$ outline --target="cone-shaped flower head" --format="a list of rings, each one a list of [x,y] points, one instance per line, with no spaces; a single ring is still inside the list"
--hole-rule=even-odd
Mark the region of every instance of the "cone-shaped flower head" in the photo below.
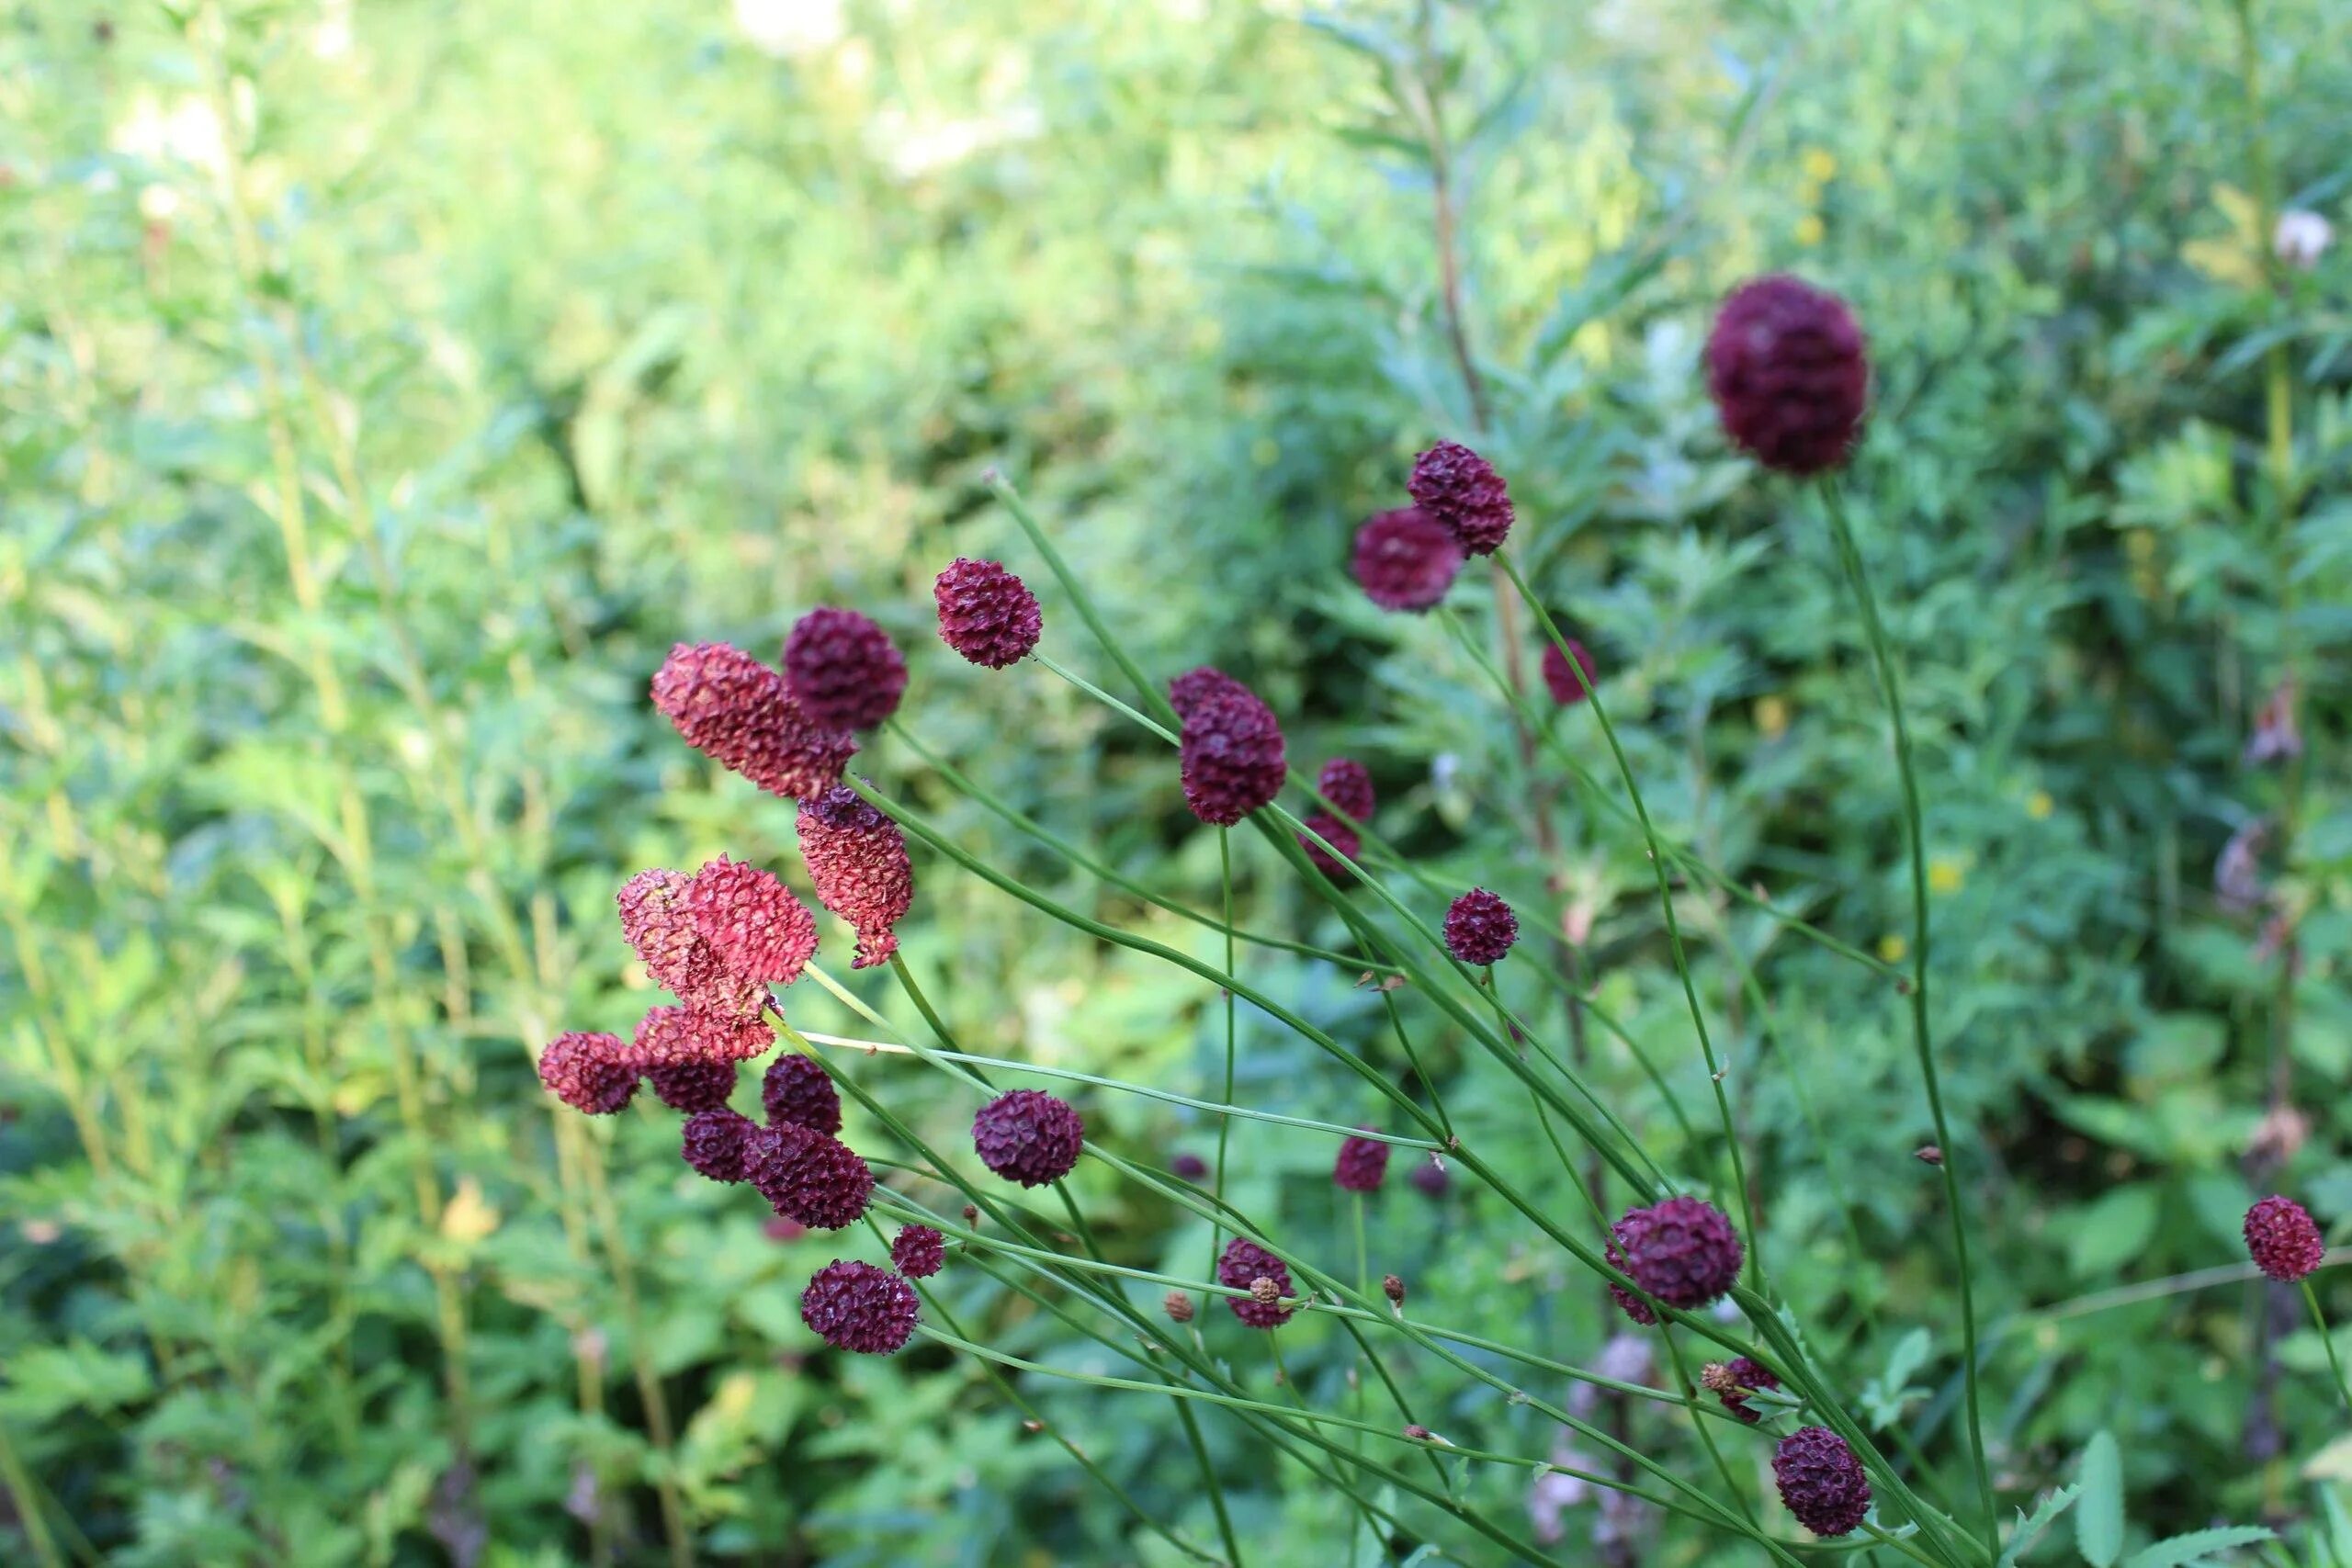
[[[572,1032],[558,1034],[543,1049],[538,1061],[538,1074],[544,1085],[568,1106],[588,1114],[612,1114],[628,1106],[639,1084],[639,1069],[628,1045],[613,1033]]]
[[[763,985],[790,985],[819,947],[815,916],[773,874],[723,855],[705,864],[694,876],[684,898],[698,935],[710,945],[728,972],[741,979]]]
[[[897,709],[909,678],[903,658],[881,627],[858,611],[821,606],[804,615],[788,632],[784,649],[784,670],[791,693],[815,722],[838,730],[866,729],[880,724]]]
[[[1566,639],[1576,660],[1576,669],[1572,669],[1558,645],[1547,639],[1542,651],[1542,675],[1555,702],[1561,705],[1571,705],[1588,700],[1589,684],[1593,682],[1595,666],[1589,651],[1581,642],[1572,638]],[[1581,669],[1584,679],[1580,682],[1577,677],[1577,669]]]
[[[1215,690],[1189,702],[1171,700],[1182,715],[1180,752],[1182,784],[1189,809],[1203,822],[1228,827],[1275,799],[1285,779],[1285,740],[1273,713],[1255,694],[1229,681],[1227,689]]]
[[[757,1129],[752,1144],[747,1178],[778,1214],[816,1229],[838,1229],[856,1222],[865,1212],[875,1182],[869,1166],[846,1145],[831,1136],[787,1125]]]
[[[937,1229],[918,1224],[910,1224],[901,1228],[892,1241],[890,1249],[893,1264],[900,1274],[910,1279],[927,1278],[938,1272],[944,1260],[944,1237]]]
[[[1333,1179],[1338,1187],[1350,1191],[1366,1193],[1379,1190],[1385,1180],[1390,1156],[1390,1146],[1385,1142],[1367,1137],[1351,1136],[1342,1140],[1335,1162]]]
[[[858,746],[853,734],[818,723],[793,696],[784,674],[729,644],[677,644],[651,682],[652,700],[689,744],[770,793],[795,799],[819,794],[838,781]]]
[[[893,1271],[862,1261],[835,1260],[818,1272],[801,1295],[800,1307],[803,1322],[834,1348],[865,1354],[889,1354],[908,1343],[919,1320],[920,1303],[913,1288]]]
[[[840,1099],[834,1084],[819,1063],[795,1051],[780,1055],[767,1068],[762,1083],[762,1102],[770,1126],[792,1125],[829,1135],[837,1134],[843,1124]]]
[[[886,963],[898,945],[892,928],[910,909],[913,895],[913,874],[903,834],[898,824],[845,785],[837,785],[817,800],[801,802],[797,823],[800,846],[818,897],[824,907],[856,929],[857,942],[853,969]]]
[[[1020,578],[996,561],[958,558],[938,575],[933,586],[942,639],[968,661],[987,669],[1003,669],[1032,652],[1041,636],[1041,614],[1037,598]]]
[[[1385,609],[1422,612],[1442,602],[1465,560],[1463,548],[1448,527],[1417,506],[1377,513],[1361,525],[1355,536],[1351,563],[1351,573],[1373,603]]]
[[[682,1153],[685,1163],[710,1180],[726,1183],[739,1183],[748,1179],[750,1156],[758,1130],[757,1124],[730,1109],[720,1107],[698,1111],[685,1119],[682,1132]]]
[[[757,1013],[767,993],[759,981],[732,971],[718,948],[706,940],[693,909],[694,879],[673,870],[655,869],[638,873],[616,895],[623,932],[655,982],[685,1004],[716,1013],[748,1015]]]
[[[1043,1186],[1064,1177],[1075,1167],[1083,1145],[1083,1123],[1077,1111],[1065,1101],[1038,1090],[1019,1089],[1007,1092],[981,1108],[973,1120],[974,1146],[983,1163],[995,1174],[1026,1187]]]
[[[1316,790],[1341,815],[1357,825],[1369,821],[1376,807],[1376,794],[1369,771],[1360,762],[1345,758],[1334,758],[1324,764],[1317,775]]]
[[[2244,1222],[2244,1235],[2252,1259],[2266,1276],[2279,1282],[2297,1282],[2314,1271],[2324,1259],[2325,1250],[2322,1235],[2309,1213],[2300,1203],[2280,1195],[2262,1198],[2248,1210]]]
[[[1724,303],[1705,348],[1709,389],[1731,441],[1768,468],[1802,477],[1834,468],[1845,463],[1863,425],[1867,404],[1869,376],[1866,338],[1848,306],[1838,297],[1785,275],[1772,275],[1739,286]]]
[[[1464,551],[1471,555],[1490,555],[1503,543],[1514,521],[1514,511],[1504,480],[1486,459],[1468,447],[1442,440],[1418,457],[1407,485],[1418,507],[1446,527]]]
[[[1860,1527],[1871,1505],[1871,1492],[1863,1467],[1844,1439],[1825,1427],[1804,1427],[1780,1440],[1771,1464],[1781,1500],[1797,1521],[1818,1537],[1841,1537]]]
[[[1518,925],[1513,912],[1500,897],[1484,888],[1475,887],[1454,899],[1442,922],[1442,937],[1451,953],[1465,964],[1483,965],[1499,962],[1509,952],[1518,938]]]
[[[1236,1290],[1254,1290],[1259,1280],[1271,1281],[1276,1298],[1295,1296],[1295,1288],[1288,1269],[1281,1260],[1254,1242],[1237,1235],[1227,1246],[1217,1264],[1218,1283]],[[1250,1296],[1225,1297],[1235,1315],[1245,1325],[1270,1330],[1286,1322],[1296,1309]]]
[[[1649,1207],[1629,1210],[1612,1229],[1619,1268],[1650,1296],[1679,1310],[1696,1309],[1721,1298],[1736,1282],[1744,1258],[1744,1248],[1730,1220],[1712,1204],[1693,1197],[1673,1197]]]

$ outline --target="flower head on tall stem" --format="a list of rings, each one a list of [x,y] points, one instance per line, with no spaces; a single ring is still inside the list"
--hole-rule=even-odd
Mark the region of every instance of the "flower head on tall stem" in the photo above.
[[[1589,687],[1594,679],[1595,666],[1589,652],[1580,641],[1571,638],[1567,642],[1577,665],[1574,670],[1558,645],[1546,640],[1542,652],[1541,668],[1544,681],[1555,704],[1565,706],[1585,702],[1589,696]]]
[[[1737,1280],[1746,1253],[1731,1220],[1712,1204],[1693,1197],[1672,1197],[1647,1207],[1629,1210],[1612,1228],[1612,1245],[1618,1267],[1646,1294],[1673,1307],[1686,1311],[1709,1304],[1725,1294]]]
[[[823,1067],[806,1055],[794,1052],[781,1055],[767,1068],[762,1083],[762,1102],[769,1126],[793,1125],[829,1135],[839,1134],[843,1122],[838,1091]]]
[[[857,611],[827,606],[811,610],[797,621],[785,640],[783,669],[794,696],[815,721],[838,730],[869,729],[880,724],[897,709],[909,678],[904,659],[879,626]]]
[[[612,1114],[628,1106],[638,1087],[640,1071],[627,1044],[615,1035],[603,1032],[571,1032],[556,1035],[542,1050],[537,1068],[543,1084],[568,1106],[587,1114]]]
[[[1864,1468],[1845,1439],[1825,1427],[1804,1427],[1779,1440],[1771,1463],[1778,1490],[1792,1516],[1815,1535],[1832,1539],[1849,1534],[1861,1524],[1871,1506],[1871,1495]]]
[[[1286,777],[1284,737],[1273,714],[1256,695],[1237,685],[1201,696],[1183,715],[1180,748],[1181,778],[1187,806],[1201,822],[1228,827],[1275,799]]]
[[[790,985],[819,947],[815,917],[775,876],[763,869],[721,856],[705,864],[692,878],[684,900],[698,935],[709,945],[727,972],[739,979],[763,985]]]
[[[1704,351],[1709,389],[1731,441],[1769,468],[1801,476],[1824,472],[1845,464],[1864,423],[1869,387],[1868,348],[1861,329],[1843,299],[1788,275],[1772,275],[1745,283],[1725,299]]]
[[[1500,897],[1483,887],[1475,887],[1458,897],[1450,907],[1442,926],[1444,943],[1455,958],[1469,965],[1488,965],[1498,962],[1509,953],[1518,936],[1518,923],[1512,911]]]
[[[2294,1283],[2316,1270],[2324,1258],[2325,1247],[2320,1231],[2309,1213],[2292,1199],[2275,1195],[2262,1199],[2249,1208],[2244,1222],[2244,1236],[2252,1259],[2267,1277],[2282,1283]]]
[[[1350,861],[1357,860],[1362,851],[1361,835],[1349,823],[1328,812],[1316,812],[1305,818],[1303,826],[1316,834]],[[1349,874],[1350,866],[1302,832],[1296,839],[1310,861],[1322,874],[1336,881]]]
[[[892,1241],[890,1250],[893,1263],[900,1274],[910,1279],[927,1278],[937,1273],[943,1265],[944,1257],[944,1238],[940,1231],[927,1225],[910,1224],[901,1227]]]
[[[1021,579],[996,561],[958,558],[938,575],[933,589],[942,639],[971,664],[998,671],[1018,661],[1034,649],[1041,636],[1042,619],[1037,598]]]
[[[800,1296],[800,1309],[804,1323],[834,1348],[864,1354],[889,1354],[902,1348],[911,1337],[920,1316],[920,1302],[913,1289],[897,1273],[867,1262],[835,1260],[818,1272]]]
[[[1374,1138],[1352,1135],[1343,1139],[1335,1160],[1333,1179],[1340,1189],[1353,1192],[1367,1193],[1378,1190],[1384,1183],[1389,1160],[1390,1147],[1385,1142]]]
[[[892,927],[911,907],[914,874],[899,825],[845,784],[833,787],[818,800],[801,802],[797,821],[798,840],[817,895],[825,908],[854,927],[858,940],[852,968],[868,967],[887,962],[898,944]]]
[[[1385,610],[1423,612],[1442,602],[1461,570],[1465,554],[1452,531],[1418,506],[1379,512],[1361,525],[1354,538],[1350,570],[1371,602]]]
[[[724,643],[677,644],[651,682],[651,700],[688,744],[771,794],[797,799],[818,794],[838,781],[858,744],[852,733],[820,723],[796,700],[784,675],[745,652]]]
[[[975,1148],[984,1165],[995,1174],[1028,1188],[1046,1185],[1058,1179],[1074,1168],[1084,1144],[1084,1128],[1078,1112],[1065,1101],[1036,1089],[1017,1089],[1003,1093],[975,1114],[972,1129]]]
[[[1369,821],[1376,807],[1376,794],[1369,770],[1354,760],[1343,757],[1329,760],[1318,772],[1316,787],[1318,794],[1339,813],[1357,825]]]
[[[865,1213],[874,1185],[871,1170],[865,1161],[836,1138],[787,1125],[756,1129],[747,1158],[747,1178],[777,1213],[815,1229],[838,1229],[854,1223]]]
[[[1231,1289],[1251,1291],[1252,1295],[1226,1297],[1228,1305],[1239,1321],[1251,1327],[1272,1329],[1288,1321],[1295,1309],[1279,1304],[1280,1298],[1293,1296],[1295,1291],[1286,1264],[1256,1243],[1237,1235],[1226,1247],[1217,1265],[1218,1282]],[[1274,1300],[1261,1299],[1259,1281],[1267,1281]]]
[[[748,1179],[751,1157],[758,1128],[750,1119],[729,1109],[719,1107],[698,1111],[685,1119],[682,1128],[682,1154],[686,1164],[712,1181],[740,1184]]]
[[[654,981],[685,1005],[721,1015],[756,1014],[766,994],[760,982],[733,971],[717,948],[706,939],[692,907],[693,878],[674,871],[658,868],[638,873],[616,895],[623,933]]]
[[[1503,479],[1485,458],[1468,447],[1451,441],[1441,441],[1417,457],[1407,488],[1419,509],[1446,527],[1464,551],[1474,556],[1491,555],[1503,543],[1514,522],[1514,509]]]

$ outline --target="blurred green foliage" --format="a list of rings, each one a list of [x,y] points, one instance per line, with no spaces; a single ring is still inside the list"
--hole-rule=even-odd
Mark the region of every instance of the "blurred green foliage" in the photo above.
[[[1505,710],[1442,619],[1385,616],[1347,581],[1350,533],[1396,502],[1411,453],[1473,415],[1442,332],[1427,168],[1381,85],[1427,17],[1161,0],[547,6],[526,0],[11,4],[0,34],[0,1555],[126,1564],[659,1561],[667,1500],[704,1561],[949,1563],[1170,1562],[976,1364],[920,1345],[886,1363],[823,1352],[797,1321],[799,1282],[854,1236],[775,1241],[753,1204],[677,1163],[673,1117],[584,1123],[552,1108],[530,1070],[563,1027],[625,1030],[650,999],[610,919],[624,875],[645,864],[791,863],[787,811],[678,746],[642,699],[676,639],[729,638],[765,654],[800,610],[835,602],[876,614],[910,651],[923,743],[1121,868],[1207,908],[1217,863],[1161,749],[1032,666],[993,677],[956,663],[930,635],[930,574],[955,553],[1001,555],[1039,581],[980,476],[1022,482],[1148,669],[1215,662],[1249,678],[1284,714],[1295,760],[1369,762],[1385,831],[1448,885],[1487,878],[1538,924],[1567,923],[1595,998],[1698,1114],[1708,1098],[1638,840],[1547,762],[1526,773]],[[2348,220],[2343,0],[2252,0],[2262,108],[2250,118],[2233,7],[2216,0],[1483,5],[1442,17],[1469,321],[1535,577],[1594,649],[1660,829],[1850,942],[1893,956],[1907,910],[1897,795],[1858,618],[1810,503],[1733,460],[1694,373],[1708,312],[1747,274],[1792,267],[1840,289],[1869,324],[1878,376],[1874,433],[1849,480],[1927,768],[1941,1038],[1988,1325],[1989,1436],[2006,1505],[2069,1480],[2101,1429],[2119,1440],[2134,1538],[2225,1519],[2291,1523],[2296,1562],[2345,1563],[2336,1488],[2352,1477],[2318,1339],[2269,1295],[2237,1285],[2108,1295],[2238,1258],[2250,1196],[2300,1194],[2334,1233],[2352,1224],[2352,808],[2341,771],[2352,635],[2352,246],[2304,272],[2270,261],[2277,204]],[[1873,1417],[1913,1437],[1955,1491],[1956,1314],[1900,998],[1883,978],[1687,887],[1685,922],[1767,1216],[1779,1288]],[[907,950],[967,1048],[1214,1094],[1224,1011],[1208,990],[926,863]],[[1410,1280],[1422,1317],[1589,1365],[1614,1326],[1589,1280],[1459,1180],[1436,1202],[1395,1180],[1372,1206],[1370,1269]],[[1208,1504],[1165,1409],[1026,1377],[1023,1393],[1156,1516],[1213,1540]],[[1204,1422],[1251,1562],[1330,1563],[1345,1504],[1271,1461],[1237,1427]],[[1028,850],[904,748],[862,760],[995,862],[1101,915],[1208,955],[1213,939]],[[1233,1197],[1339,1270],[1356,1263],[1325,1139],[1243,1125]],[[1566,1212],[1580,1208],[1510,1081],[1427,1033],[1452,1111]],[[1340,1122],[1375,1112],[1269,1019],[1244,1010],[1241,1098]],[[1119,1371],[1101,1349],[955,1261],[940,1281],[960,1321],[1025,1359]],[[1197,1277],[1204,1228],[1089,1167],[1077,1190],[1124,1259]],[[1423,1421],[1456,1439],[1541,1455],[1550,1425],[1435,1366],[1403,1372]],[[1251,955],[1255,982],[1372,1056],[1388,1021],[1354,975]],[[1624,1047],[1596,1031],[1593,1079],[1668,1167],[1702,1179],[1715,1152],[1693,1145]],[[1516,1529],[1556,1528],[1567,1561],[1601,1523],[1590,1499],[1547,1507],[1522,1472],[1461,1465],[1453,1479]],[[1091,1136],[1149,1164],[1214,1133],[1159,1101],[1082,1096]],[[1340,927],[1243,843],[1243,924],[1335,942]],[[944,1147],[972,1107],[891,1058],[856,1068]],[[1353,1348],[1311,1319],[1285,1332],[1300,1397],[1344,1407]],[[2298,671],[2296,762],[2245,761],[2282,669]],[[1617,1520],[1640,1561],[1714,1562],[1687,1527]],[[1106,674],[1046,590],[1047,649]],[[1698,1466],[1688,1432],[1645,1412],[1629,1435]],[[1210,1342],[1256,1383],[1263,1343],[1216,1324]],[[1482,640],[1498,634],[1475,570],[1452,613]],[[2290,390],[2283,465],[2265,399],[2274,355]],[[1555,814],[1556,863],[1521,844],[1531,804]],[[795,1001],[805,1026],[866,1031],[820,998]],[[1551,721],[1606,779],[1580,710]]]

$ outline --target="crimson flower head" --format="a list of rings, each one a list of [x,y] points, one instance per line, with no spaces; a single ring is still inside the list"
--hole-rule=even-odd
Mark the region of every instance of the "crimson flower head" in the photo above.
[[[1276,1297],[1293,1297],[1295,1293],[1293,1280],[1285,1263],[1255,1243],[1237,1235],[1227,1244],[1217,1264],[1218,1283],[1234,1290],[1254,1290],[1257,1280],[1271,1280]],[[1226,1297],[1228,1305],[1239,1321],[1251,1327],[1272,1329],[1288,1321],[1296,1309],[1261,1300],[1256,1295]]]
[[[742,1015],[756,1014],[764,999],[765,988],[756,981],[733,972],[717,948],[705,939],[692,908],[693,879],[673,870],[651,869],[632,876],[616,895],[623,932],[655,982],[685,1004],[712,1012]]]
[[[1771,1461],[1777,1486],[1785,1506],[1800,1524],[1818,1537],[1838,1537],[1849,1534],[1861,1524],[1872,1502],[1865,1470],[1846,1441],[1826,1427],[1806,1427],[1779,1440]]]
[[[865,1354],[889,1354],[902,1348],[911,1337],[919,1319],[920,1303],[911,1286],[893,1271],[862,1261],[835,1260],[818,1272],[801,1295],[800,1309],[804,1323],[834,1348]]]
[[[1349,823],[1327,812],[1311,813],[1304,821],[1304,826],[1317,834],[1350,861],[1355,861],[1361,854],[1361,835]],[[1298,841],[1316,868],[1327,877],[1338,880],[1349,874],[1349,866],[1303,833],[1298,836]]]
[[[2249,1209],[2244,1222],[2244,1235],[2253,1262],[2271,1280],[2284,1283],[2299,1281],[2315,1270],[2324,1259],[2325,1248],[2320,1231],[2310,1213],[2294,1200],[2276,1195],[2262,1199]]]
[[[1360,526],[1354,539],[1351,566],[1352,575],[1373,603],[1383,609],[1421,612],[1441,603],[1459,571],[1465,557],[1453,532],[1419,507],[1408,507],[1378,513]]]
[[[784,671],[793,695],[816,722],[842,731],[871,728],[888,718],[897,707],[909,678],[903,658],[879,626],[857,611],[821,606],[804,615],[788,632],[784,649]]]
[[[1016,1089],[1001,1095],[977,1111],[972,1127],[975,1147],[983,1164],[998,1175],[1026,1187],[1044,1186],[1060,1179],[1075,1168],[1083,1145],[1083,1122],[1073,1108],[1058,1098],[1033,1089]]]
[[[1183,716],[1180,747],[1181,777],[1187,806],[1198,819],[1214,825],[1230,826],[1275,799],[1286,777],[1284,739],[1273,713],[1255,694],[1235,682],[1191,704],[1176,703]]]
[[[639,1082],[639,1071],[629,1048],[616,1036],[609,1033],[575,1032],[558,1034],[543,1049],[537,1066],[543,1084],[566,1104],[586,1114],[612,1114],[625,1108],[633,1097]]]
[[[793,983],[818,948],[815,917],[776,877],[763,869],[721,856],[705,864],[694,876],[684,898],[695,930],[731,976],[763,985]]]
[[[1317,778],[1317,790],[1341,815],[1359,825],[1369,820],[1374,810],[1377,798],[1369,771],[1360,762],[1345,758],[1334,758],[1324,764]]]
[[[1035,596],[1020,578],[996,561],[958,558],[938,575],[933,586],[941,637],[957,653],[977,666],[995,670],[1013,664],[1033,650],[1041,636],[1041,612]]]
[[[1843,299],[1787,275],[1770,275],[1742,285],[1726,298],[1705,348],[1709,389],[1729,439],[1767,468],[1802,477],[1842,467],[1855,444],[1865,418],[1870,377],[1865,335]]]
[[[944,1264],[944,1238],[939,1231],[927,1225],[910,1224],[900,1229],[891,1243],[892,1262],[900,1274],[910,1279],[926,1278],[937,1273]]]
[[[1182,720],[1188,720],[1196,707],[1211,697],[1238,694],[1248,696],[1249,689],[1241,682],[1211,666],[1200,666],[1176,676],[1170,682],[1168,693],[1170,702]]]
[[[773,1032],[763,1019],[714,1013],[682,1006],[651,1009],[638,1024],[633,1053],[662,1101],[673,1109],[692,1112],[724,1106],[733,1090],[737,1063],[756,1056],[773,1044]]]
[[[1705,1305],[1724,1295],[1738,1280],[1745,1250],[1729,1218],[1704,1200],[1686,1196],[1670,1198],[1648,1207],[1630,1210],[1613,1227],[1610,1260],[1648,1295],[1670,1306],[1686,1311]]]
[[[745,652],[723,643],[677,644],[651,682],[651,699],[687,743],[769,793],[795,800],[823,792],[840,778],[858,742],[847,730],[820,724],[795,698],[783,674]]]
[[[1335,1183],[1343,1190],[1361,1193],[1376,1192],[1384,1183],[1390,1156],[1390,1146],[1384,1141],[1362,1136],[1350,1136],[1342,1141],[1336,1158],[1333,1176]]]
[[[910,908],[914,880],[902,830],[897,823],[845,785],[836,785],[818,800],[801,802],[797,821],[799,843],[818,897],[824,907],[856,929],[857,942],[853,969],[884,964],[898,946],[892,927]]]
[[[1518,938],[1518,926],[1515,916],[1502,897],[1484,888],[1475,887],[1455,898],[1443,919],[1442,935],[1448,950],[1463,963],[1476,965],[1492,964],[1505,957]]]
[[[1566,639],[1576,661],[1576,669],[1571,669],[1567,657],[1563,654],[1559,646],[1547,640],[1542,652],[1542,675],[1555,705],[1570,705],[1586,701],[1589,694],[1589,687],[1594,680],[1594,663],[1589,651],[1579,640]],[[1582,671],[1583,680],[1578,681],[1577,670]]]
[[[1490,555],[1503,543],[1514,521],[1514,510],[1503,479],[1485,458],[1464,445],[1442,440],[1417,458],[1407,486],[1418,507],[1446,527],[1462,549],[1471,555]]]
[[[767,1068],[762,1084],[762,1101],[770,1126],[790,1125],[830,1135],[838,1134],[843,1122],[839,1094],[830,1077],[817,1062],[795,1051],[780,1055]]]
[[[778,1214],[816,1229],[838,1229],[854,1223],[865,1213],[875,1181],[868,1165],[838,1139],[801,1128],[786,1125],[756,1129],[747,1158],[747,1178]]]
[[[737,1111],[721,1107],[698,1111],[686,1118],[682,1130],[682,1154],[686,1164],[709,1179],[723,1183],[739,1183],[747,1179],[752,1146],[758,1126]]]
[[[1415,1189],[1432,1200],[1442,1199],[1450,1187],[1450,1177],[1447,1168],[1431,1157],[1415,1161],[1408,1178]]]

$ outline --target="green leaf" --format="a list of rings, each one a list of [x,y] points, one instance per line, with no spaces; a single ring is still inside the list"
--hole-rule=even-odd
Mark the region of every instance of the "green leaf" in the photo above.
[[[2084,1451],[2079,1469],[2081,1497],[2075,1525],[2077,1547],[2084,1560],[2094,1568],[2110,1568],[2120,1554],[2123,1540],[2124,1517],[2120,1453],[2113,1437],[2104,1429],[2094,1436]]]
[[[2069,1264],[2077,1278],[2094,1278],[2110,1274],[2123,1263],[2141,1255],[2154,1235],[2159,1217],[2158,1194],[2152,1185],[2141,1184],[2116,1188],[2102,1196],[2075,1217],[2074,1235],[2069,1249]]]
[[[63,1346],[31,1348],[13,1357],[7,1368],[8,1385],[0,1391],[0,1413],[34,1425],[75,1408],[96,1414],[122,1408],[148,1396],[153,1385],[144,1361],[137,1356],[112,1353],[86,1341],[77,1340]]]
[[[2019,1511],[2017,1525],[2000,1556],[1998,1568],[2013,1568],[2020,1557],[2037,1542],[2053,1522],[2070,1507],[2082,1492],[2081,1484],[2074,1483],[2055,1490],[2042,1497],[2030,1515]]]
[[[2125,1568],[2183,1568],[2204,1561],[2215,1553],[2275,1539],[2272,1531],[2263,1527],[2222,1527],[2176,1536],[2155,1543],[2131,1556]]]

